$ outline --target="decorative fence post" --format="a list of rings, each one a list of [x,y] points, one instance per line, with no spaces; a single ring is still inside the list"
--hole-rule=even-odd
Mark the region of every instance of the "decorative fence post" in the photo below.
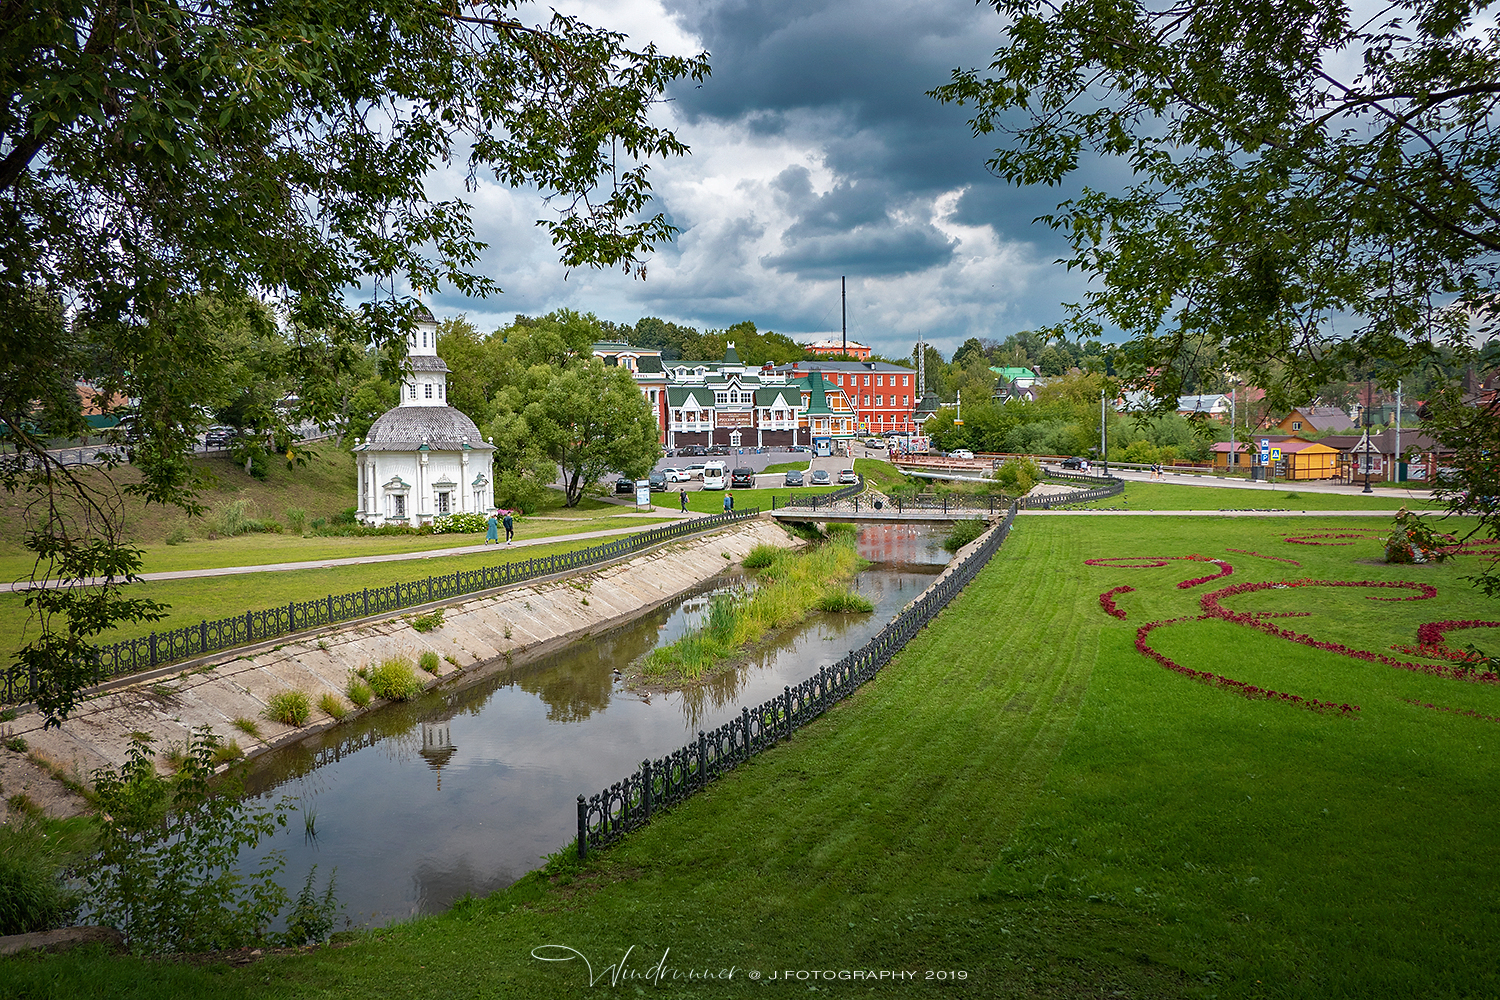
[[[641,796],[642,804],[643,820],[649,822],[652,812],[652,784],[651,761],[647,759],[641,763],[642,783],[642,791]]]
[[[789,686],[784,686],[783,700],[785,721],[785,735],[788,739],[792,734],[792,709],[791,690]]]
[[[698,773],[700,789],[706,787],[708,779],[707,770],[707,752],[706,733],[701,729],[698,734]]]
[[[587,852],[587,806],[584,796],[580,794],[577,800],[577,855],[580,860],[585,860]]]

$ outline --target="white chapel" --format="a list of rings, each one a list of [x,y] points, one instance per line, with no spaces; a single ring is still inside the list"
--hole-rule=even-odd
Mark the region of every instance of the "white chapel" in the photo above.
[[[400,402],[373,423],[365,440],[354,447],[358,476],[358,517],[366,524],[405,524],[414,526],[431,522],[438,515],[462,512],[487,513],[493,509],[492,458],[494,446],[483,441],[477,427],[469,417],[449,405],[446,398],[448,366],[436,354],[437,322],[425,309],[408,339],[409,373],[402,382]]]

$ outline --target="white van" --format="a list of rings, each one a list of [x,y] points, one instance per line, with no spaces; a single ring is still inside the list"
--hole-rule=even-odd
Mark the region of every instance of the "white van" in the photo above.
[[[704,464],[702,490],[724,490],[726,486],[726,463],[719,461],[711,461]]]

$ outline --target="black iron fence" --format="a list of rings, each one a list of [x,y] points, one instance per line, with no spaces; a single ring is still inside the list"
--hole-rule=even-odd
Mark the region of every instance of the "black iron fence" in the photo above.
[[[278,606],[144,636],[94,648],[88,683],[92,685],[167,664],[299,632],[467,595],[603,563],[667,541],[755,517],[760,509],[755,508],[681,521],[579,550],[450,573]],[[0,699],[9,706],[27,701],[36,687],[30,668],[14,664],[1,674]]]
[[[831,492],[816,494],[790,495],[778,505],[777,497],[772,493],[771,502],[772,510],[788,508],[808,508],[816,510],[859,495],[865,489],[864,478],[861,473],[856,484],[845,486]]]
[[[1079,492],[1050,496],[1040,496],[1023,498],[1020,505],[1025,509],[1050,509],[1055,506],[1092,502],[1120,495],[1124,491],[1125,485],[1124,481],[1117,478],[1066,474],[1067,473],[1048,473],[1048,478],[1058,479],[1092,486],[1094,488]]]
[[[866,644],[819,673],[754,709],[742,709],[742,715],[709,733],[700,730],[696,741],[661,759],[643,761],[638,771],[590,798],[580,795],[577,804],[577,848],[580,859],[591,849],[606,846],[647,823],[654,812],[679,803],[727,771],[806,725],[868,681],[967,585],[987,563],[1009,533],[1017,511],[1013,504],[1004,518],[973,552]]]

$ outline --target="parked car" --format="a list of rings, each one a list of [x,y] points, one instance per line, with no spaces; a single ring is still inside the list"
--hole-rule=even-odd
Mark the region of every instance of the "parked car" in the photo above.
[[[754,487],[755,479],[755,470],[750,467],[736,467],[731,473],[731,487],[737,489],[746,489]]]
[[[858,477],[853,469],[845,469],[840,471],[838,481],[841,484],[858,484]]]
[[[957,449],[951,452],[952,457],[965,460],[973,460],[975,457],[974,453],[970,450],[966,449]]]
[[[667,483],[683,483],[690,482],[693,477],[691,473],[688,469],[674,468],[664,470]]]
[[[205,432],[204,445],[208,448],[221,448],[228,447],[233,437],[233,429],[225,426],[212,426]]]
[[[825,470],[820,469],[813,471],[811,481],[813,485],[827,485],[831,483],[831,478],[829,473]]]
[[[704,490],[725,490],[727,476],[724,462],[719,461],[710,461],[705,464],[702,475]]]
[[[614,492],[617,495],[634,495],[635,491],[635,480],[622,477],[615,481]]]
[[[793,452],[810,453],[812,452],[812,448],[804,445],[793,445],[789,450]]]
[[[1077,470],[1083,467],[1085,460],[1077,456],[1064,459],[1060,464],[1063,469],[1068,469]]]
[[[649,474],[648,479],[650,486],[650,490],[654,492],[662,492],[667,489],[668,481],[665,471],[654,471]]]
[[[804,485],[804,477],[802,472],[798,470],[790,470],[785,473],[784,485],[788,487],[799,487]]]
[[[694,479],[702,479],[705,467],[705,463],[696,463],[688,465],[683,471],[687,474],[689,480]]]

